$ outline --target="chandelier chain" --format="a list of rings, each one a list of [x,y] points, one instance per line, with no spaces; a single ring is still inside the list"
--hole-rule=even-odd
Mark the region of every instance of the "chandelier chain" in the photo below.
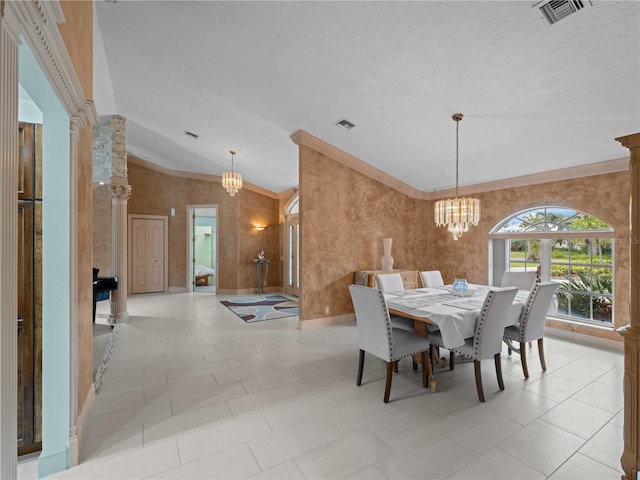
[[[459,120],[456,120],[456,191],[455,195],[457,199],[458,196],[458,192],[459,174]]]

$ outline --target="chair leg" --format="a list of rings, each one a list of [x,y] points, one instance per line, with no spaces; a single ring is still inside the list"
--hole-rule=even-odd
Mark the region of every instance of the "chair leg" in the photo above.
[[[474,360],[474,366],[475,376],[477,391],[480,402],[485,402],[482,383],[481,374],[481,364],[479,360]]]
[[[356,381],[357,386],[360,386],[361,384],[363,374],[363,370],[365,355],[365,351],[361,349],[360,348],[359,355],[359,364],[357,378],[357,383]]]
[[[414,358],[412,356],[412,365],[413,371],[417,371],[418,367],[418,365]]]
[[[387,372],[385,390],[384,399],[384,403],[388,403],[389,401],[390,392],[392,381],[394,365],[397,362],[387,362]]]
[[[423,365],[422,371],[423,383],[423,387],[426,388],[428,387],[428,375],[427,362],[430,362],[429,356],[427,352],[427,350],[426,350],[421,353],[422,366]],[[414,363],[415,365],[415,360]]]
[[[455,353],[452,351],[450,351],[450,357],[449,362],[450,366],[450,370],[454,370],[455,366]]]
[[[520,342],[520,355],[523,372],[525,379],[529,379],[529,374],[528,369],[526,355],[527,357],[526,347],[526,343],[524,342]]]
[[[394,366],[393,367],[394,372],[397,373],[398,371],[398,361],[393,362]]]
[[[502,373],[501,364],[501,357],[500,353],[497,353],[494,357],[495,362],[495,366],[498,383],[500,390],[504,390],[505,389],[504,384]]]
[[[544,352],[543,338],[539,338],[541,339],[538,339],[538,349],[541,366],[543,371],[546,371],[547,368],[545,359]]]
[[[429,360],[432,372],[433,370],[434,372],[435,364],[434,355],[438,354],[439,352],[439,347],[433,346],[435,345],[430,345],[429,350]]]

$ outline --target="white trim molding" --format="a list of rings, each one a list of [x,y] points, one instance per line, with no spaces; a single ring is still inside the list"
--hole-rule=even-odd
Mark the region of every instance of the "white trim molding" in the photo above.
[[[15,333],[15,324],[17,316],[17,288],[14,281],[17,268],[17,199],[15,189],[18,161],[16,127],[18,123],[18,46],[22,37],[31,51],[52,90],[67,114],[69,121],[69,160],[71,167],[77,164],[77,134],[80,129],[97,121],[97,113],[93,102],[85,96],[57,25],[65,21],[60,3],[56,0],[0,1],[1,20],[0,41],[0,103],[0,179],[0,210],[3,220],[0,231],[0,340],[0,478],[15,478],[17,467],[16,457],[17,443],[17,339]],[[77,430],[77,372],[74,365],[69,373],[71,389],[45,392],[50,396],[65,396],[70,415],[66,445],[51,445],[41,458],[40,473],[52,473],[68,467],[69,436]],[[77,326],[77,269],[74,263],[70,268],[69,299],[70,315],[68,328],[75,330]],[[70,363],[77,362],[77,331],[69,331],[69,351],[58,352]],[[76,239],[75,212],[70,212],[72,217],[69,235]],[[70,246],[70,257],[75,263],[77,245],[74,241]],[[70,184],[76,185],[75,170],[71,170]],[[43,371],[43,386],[48,373]],[[47,342],[46,333],[42,343]]]
[[[18,33],[20,25],[14,11],[8,8],[4,1],[0,0],[0,86],[0,145],[0,213],[2,220],[0,224],[0,478],[17,478],[17,333],[16,324],[18,312],[18,294],[16,282],[17,262],[17,240],[18,236],[17,199],[15,180],[18,175],[18,144],[16,132],[18,121]]]

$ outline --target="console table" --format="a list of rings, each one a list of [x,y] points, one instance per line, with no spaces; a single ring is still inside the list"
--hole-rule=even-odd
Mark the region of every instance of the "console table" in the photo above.
[[[257,293],[263,294],[266,283],[267,275],[268,273],[269,259],[262,258],[253,259],[256,270],[257,285],[258,289]]]
[[[376,275],[395,273],[399,273],[401,275],[405,289],[414,289],[419,287],[418,282],[418,271],[401,269],[395,269],[390,271],[380,270],[364,270],[355,272],[355,283],[361,285],[371,287],[377,287],[375,279]]]

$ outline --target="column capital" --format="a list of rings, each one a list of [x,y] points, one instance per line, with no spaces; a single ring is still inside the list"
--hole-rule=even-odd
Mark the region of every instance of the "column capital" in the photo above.
[[[132,185],[108,184],[108,190],[111,196],[112,200],[121,200],[126,201],[130,197],[132,190]]]
[[[640,147],[640,132],[638,133],[632,134],[616,138],[615,140],[621,143],[625,147],[633,150]]]

